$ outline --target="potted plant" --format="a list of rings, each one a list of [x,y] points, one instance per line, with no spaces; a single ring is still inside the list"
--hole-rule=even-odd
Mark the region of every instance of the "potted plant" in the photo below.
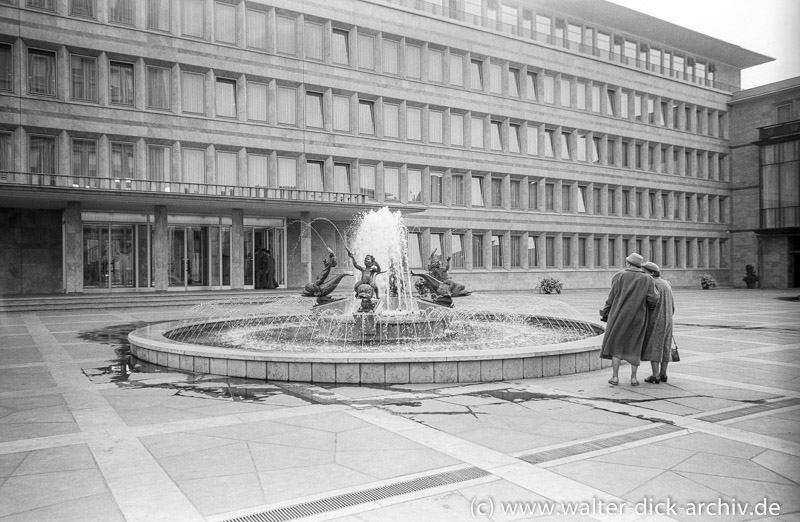
[[[546,277],[540,281],[538,288],[541,292],[549,294],[554,292],[560,294],[562,289],[563,285],[558,279],[551,277]]]
[[[746,284],[748,288],[755,288],[760,279],[759,278],[753,265],[748,264],[745,268],[746,270],[746,274],[743,280]]]
[[[714,288],[717,286],[717,282],[713,276],[704,273],[701,277],[701,288],[706,289]]]

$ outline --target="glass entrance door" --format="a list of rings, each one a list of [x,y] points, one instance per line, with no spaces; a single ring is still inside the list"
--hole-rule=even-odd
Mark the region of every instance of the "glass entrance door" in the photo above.
[[[137,254],[134,232],[134,225],[118,225],[103,223],[104,224],[85,224],[83,231],[83,257],[84,275],[83,282],[84,288],[109,289],[118,289],[133,288],[136,283],[135,275]]]
[[[170,287],[210,287],[211,262],[209,251],[209,227],[169,226],[168,231],[169,249],[170,255],[168,272]],[[215,244],[216,248],[213,260],[216,264],[213,271],[220,280],[219,230],[215,228]]]
[[[249,273],[258,274],[258,268],[256,265],[262,248],[269,250],[275,261],[275,272],[274,277],[277,285],[285,287],[286,282],[284,256],[285,248],[285,232],[283,228],[257,228],[253,230],[253,259],[246,258],[248,265],[245,272],[247,282]],[[254,277],[253,284],[258,287],[257,277]],[[245,242],[246,253],[249,247],[247,239]]]

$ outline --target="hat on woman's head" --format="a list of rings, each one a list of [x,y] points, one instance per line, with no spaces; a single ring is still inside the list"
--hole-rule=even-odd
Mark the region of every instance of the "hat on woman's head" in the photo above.
[[[642,265],[642,267],[646,270],[650,272],[659,273],[660,273],[660,267],[656,264],[652,262],[647,262]]]
[[[641,268],[643,262],[643,258],[640,254],[636,253],[631,253],[626,259],[626,261],[632,265],[636,266]]]

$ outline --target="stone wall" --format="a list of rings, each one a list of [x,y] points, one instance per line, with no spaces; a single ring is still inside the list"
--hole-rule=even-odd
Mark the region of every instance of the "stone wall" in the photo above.
[[[0,210],[0,264],[4,268],[0,273],[0,294],[11,295],[51,294],[63,292],[62,247],[62,212],[58,210],[34,210],[6,208]]]

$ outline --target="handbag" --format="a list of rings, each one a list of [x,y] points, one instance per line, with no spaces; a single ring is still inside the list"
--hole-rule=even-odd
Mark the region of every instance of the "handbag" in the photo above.
[[[677,344],[673,336],[673,341],[674,345],[673,349],[671,351],[671,361],[674,362],[678,362],[680,361],[680,357]]]

